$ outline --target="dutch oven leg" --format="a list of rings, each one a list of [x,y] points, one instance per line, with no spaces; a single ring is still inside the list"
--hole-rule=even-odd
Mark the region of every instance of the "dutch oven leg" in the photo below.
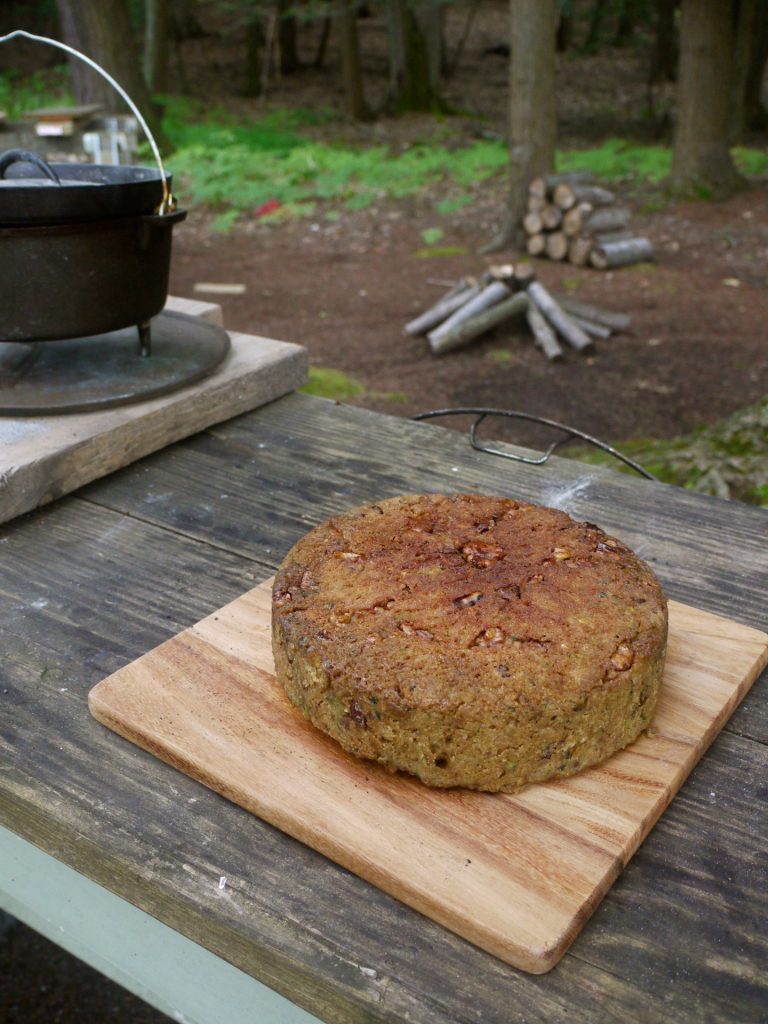
[[[151,355],[151,324],[149,320],[138,325],[139,339],[139,354],[142,358]]]

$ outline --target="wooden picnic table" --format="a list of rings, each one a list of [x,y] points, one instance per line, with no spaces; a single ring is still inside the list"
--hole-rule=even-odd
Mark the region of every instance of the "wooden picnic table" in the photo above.
[[[180,1021],[219,1022],[457,1022],[764,1021],[768,1016],[768,964],[765,789],[768,728],[766,672],[756,683],[556,968],[536,977],[508,966],[102,727],[88,713],[87,694],[98,681],[272,575],[288,547],[313,525],[339,510],[384,497],[419,491],[484,491],[561,507],[571,514],[597,523],[638,549],[656,571],[670,597],[765,630],[768,532],[767,512],[563,459],[532,467],[473,451],[461,433],[295,394],[185,440],[0,529],[0,904]]]

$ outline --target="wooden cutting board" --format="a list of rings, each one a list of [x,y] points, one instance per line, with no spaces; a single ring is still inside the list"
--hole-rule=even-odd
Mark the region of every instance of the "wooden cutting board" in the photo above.
[[[653,737],[645,735],[602,765],[565,780],[532,786],[515,796],[427,788],[413,779],[352,758],[298,716],[274,680],[270,635],[270,583],[266,582],[96,685],[89,696],[90,711],[103,724],[474,943],[522,970],[543,974],[557,962],[767,662],[768,635],[723,618],[671,602],[669,653]]]

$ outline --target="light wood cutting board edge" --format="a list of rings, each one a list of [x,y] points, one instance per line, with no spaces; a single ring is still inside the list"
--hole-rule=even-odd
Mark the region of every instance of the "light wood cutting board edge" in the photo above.
[[[545,942],[515,941],[508,934],[465,917],[457,925],[456,910],[433,896],[428,887],[404,883],[333,835],[305,826],[283,808],[253,798],[248,791],[216,776],[216,765],[205,765],[193,760],[186,749],[166,739],[159,745],[149,730],[127,722],[114,714],[109,699],[125,667],[95,686],[89,694],[89,709],[97,720],[126,739],[284,831],[422,913],[508,963],[531,973],[545,973],[558,962],[651,829],[768,661],[768,635],[717,616],[670,601],[670,622],[699,634],[703,643],[726,638],[737,643],[749,642],[755,656],[749,668],[694,744],[681,735],[665,735],[652,739],[644,737],[594,771],[605,769],[629,756],[644,756],[638,749],[644,743],[667,742],[684,750],[656,793],[652,805],[623,837],[622,847],[610,855],[602,848],[602,874],[565,925]],[[272,583],[268,580],[131,664],[136,665],[148,657],[156,657],[181,637],[225,616],[228,611],[250,596],[258,595],[263,602]],[[311,741],[329,748],[348,774],[380,771],[353,758],[301,720]],[[569,779],[542,786],[533,786],[512,797],[493,795],[491,800],[511,800],[526,807],[533,793],[565,794],[566,785],[589,775],[589,771]],[[386,783],[435,794],[435,799],[453,791],[427,790],[416,779],[380,772]],[[541,817],[535,805],[526,809],[533,819]],[[675,629],[671,630],[670,645],[675,644]],[[488,794],[469,794],[488,800]]]

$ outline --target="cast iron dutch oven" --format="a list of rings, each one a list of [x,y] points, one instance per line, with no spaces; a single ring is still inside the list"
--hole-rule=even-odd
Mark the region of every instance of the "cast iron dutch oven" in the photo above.
[[[186,217],[185,211],[175,210],[170,177],[163,169],[155,141],[139,111],[121,87],[94,62],[61,43],[21,31],[0,38],[0,42],[19,36],[49,43],[82,59],[105,77],[126,100],[149,139],[159,167],[48,164],[36,154],[12,149],[0,156],[0,341],[32,342],[98,335],[149,321],[163,309],[167,298],[172,227]]]
[[[167,295],[173,225],[184,219],[185,211],[157,213],[170,186],[170,178],[154,168],[88,165],[48,165],[36,155],[13,149],[0,157],[0,341],[39,341],[96,335],[148,321],[163,309]]]

